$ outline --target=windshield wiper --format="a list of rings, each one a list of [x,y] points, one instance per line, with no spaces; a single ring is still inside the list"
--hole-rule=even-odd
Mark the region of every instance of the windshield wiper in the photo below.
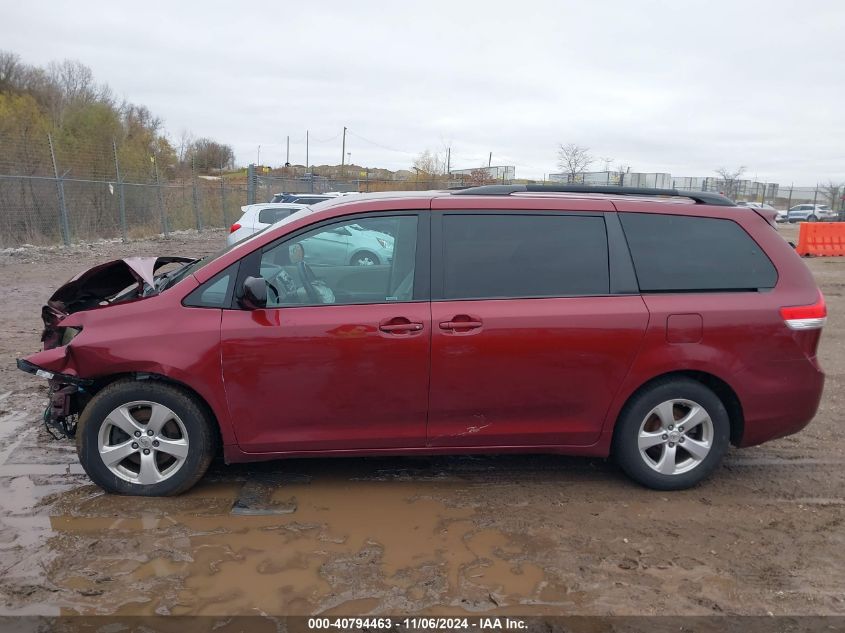
[[[176,269],[160,275],[155,279],[155,291],[160,292],[168,287],[175,281],[181,280],[192,269],[206,258],[193,260],[192,262],[185,262],[182,267]]]

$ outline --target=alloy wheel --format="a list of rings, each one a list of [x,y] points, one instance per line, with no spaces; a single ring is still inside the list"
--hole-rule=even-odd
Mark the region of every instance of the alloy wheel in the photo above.
[[[188,433],[181,419],[169,408],[161,404],[149,401],[134,401],[115,408],[103,421],[98,433],[98,450],[103,463],[114,475],[128,482],[145,485],[160,483],[171,477],[180,469],[187,459],[189,447]]]
[[[644,418],[639,428],[638,439],[639,453],[645,463],[652,469],[664,475],[676,475],[687,472],[695,468],[704,461],[713,446],[714,428],[711,417],[703,407],[694,401],[683,399],[673,399],[661,403],[652,409]]]

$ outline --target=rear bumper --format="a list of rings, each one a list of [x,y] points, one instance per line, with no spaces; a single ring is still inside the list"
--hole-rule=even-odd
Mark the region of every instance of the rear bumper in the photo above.
[[[825,377],[815,358],[802,359],[757,365],[740,373],[736,384],[743,386],[737,390],[744,413],[744,427],[741,439],[737,444],[741,447],[747,447],[796,433],[806,427],[817,413],[823,390]]]

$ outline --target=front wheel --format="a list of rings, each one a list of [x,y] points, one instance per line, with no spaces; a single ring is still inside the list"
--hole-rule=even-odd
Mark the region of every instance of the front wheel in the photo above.
[[[95,483],[108,492],[119,494],[146,496],[166,496],[179,494],[189,489],[203,476],[213,457],[214,443],[211,420],[196,400],[181,389],[158,381],[120,380],[106,387],[93,398],[80,417],[76,436],[77,452],[84,470]]]
[[[613,453],[618,464],[632,479],[645,486],[659,490],[677,490],[692,487],[710,475],[715,470],[728,448],[730,435],[730,424],[727,412],[721,400],[706,386],[690,379],[672,379],[658,382],[635,396],[624,408],[614,432]]]
[[[807,219],[808,222],[816,222],[818,221],[818,217],[814,215],[810,215]]]

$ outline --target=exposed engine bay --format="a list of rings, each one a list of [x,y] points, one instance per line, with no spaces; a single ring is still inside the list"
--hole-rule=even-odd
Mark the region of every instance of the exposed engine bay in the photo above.
[[[56,290],[42,309],[43,330],[41,339],[44,351],[68,346],[82,328],[61,325],[70,314],[154,296],[185,275],[195,259],[175,256],[162,257],[134,257],[111,261],[94,267],[76,276]],[[94,384],[93,380],[61,373],[56,373],[19,359],[17,363],[19,369],[46,378],[50,388],[48,404],[43,415],[45,426],[55,439],[74,436],[79,413],[92,395],[87,389]]]

